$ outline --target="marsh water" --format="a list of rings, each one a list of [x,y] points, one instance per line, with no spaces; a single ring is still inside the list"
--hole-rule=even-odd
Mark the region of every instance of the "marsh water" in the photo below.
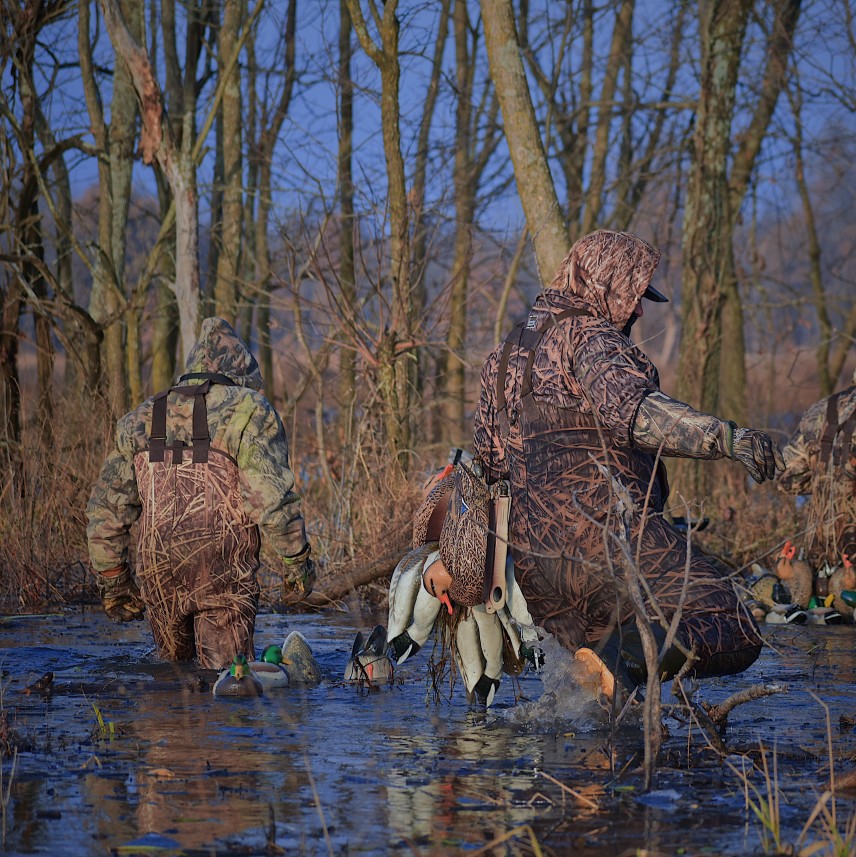
[[[460,683],[451,691],[441,682],[439,699],[428,678],[428,647],[397,669],[394,684],[374,691],[340,681],[356,631],[370,629],[376,618],[351,615],[260,615],[255,645],[281,641],[291,629],[306,635],[325,677],[316,688],[272,690],[260,699],[219,700],[201,685],[214,674],[157,661],[146,624],[114,626],[97,610],[38,616],[0,617],[5,739],[20,746],[13,777],[9,757],[3,759],[3,789],[10,788],[5,815],[5,854],[140,854],[550,854],[762,854],[764,829],[746,805],[744,785],[730,765],[746,767],[750,780],[764,795],[763,756],[778,783],[783,842],[795,842],[828,781],[829,739],[839,773],[856,767],[856,628],[765,626],[768,646],[757,663],[741,676],[702,682],[697,697],[712,704],[749,685],[783,681],[789,692],[744,704],[732,712],[724,739],[731,755],[725,760],[707,746],[698,729],[670,716],[654,789],[642,791],[642,727],[636,720],[612,736],[598,708],[586,702],[560,670],[561,652],[549,649],[546,674],[505,679],[490,710],[468,707]],[[856,809],[856,792],[840,791],[836,809],[841,828]],[[50,693],[24,690],[46,672],[55,674]]]

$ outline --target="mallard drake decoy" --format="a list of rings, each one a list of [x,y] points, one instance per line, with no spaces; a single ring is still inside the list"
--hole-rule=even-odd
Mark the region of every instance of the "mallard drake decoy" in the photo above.
[[[257,676],[265,688],[278,687],[286,687],[291,683],[287,665],[284,661],[282,648],[277,645],[269,645],[263,651],[260,659],[250,663],[250,671]]]
[[[851,621],[856,621],[856,591],[852,590],[843,590],[840,596],[841,599],[848,608],[848,613],[844,615],[849,615]]]
[[[775,604],[765,618],[766,624],[798,624],[800,625],[808,623],[808,613],[796,604]]]
[[[315,685],[320,683],[322,677],[320,669],[304,636],[299,631],[292,631],[286,637],[281,648],[283,662],[288,672],[291,685],[302,686]]]
[[[351,656],[346,666],[343,680],[351,682],[363,682],[373,685],[378,685],[392,681],[394,673],[394,667],[386,652],[387,648],[387,638],[386,629],[381,625],[377,625],[366,640],[361,632],[357,633],[352,649]]]
[[[215,697],[257,697],[264,694],[264,686],[257,676],[252,671],[245,655],[239,654],[234,657],[230,667],[222,671],[213,687],[212,692]]]
[[[833,572],[829,579],[829,591],[834,597],[834,608],[843,615],[853,617],[853,609],[842,596],[842,592],[856,590],[856,570],[848,554],[842,554],[842,566]]]
[[[807,606],[812,594],[814,573],[808,562],[796,556],[796,547],[789,539],[784,545],[777,558],[776,565],[776,574],[787,586],[791,596],[792,603],[802,608]]]

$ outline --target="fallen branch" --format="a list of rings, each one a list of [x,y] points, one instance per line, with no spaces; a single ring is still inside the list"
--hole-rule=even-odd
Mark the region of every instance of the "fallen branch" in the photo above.
[[[321,608],[330,607],[357,588],[383,577],[390,576],[398,562],[407,551],[407,544],[396,547],[369,564],[340,571],[322,578],[314,591],[308,596],[296,602],[286,602],[287,606]]]
[[[764,697],[788,692],[788,686],[780,683],[771,683],[763,685],[753,685],[732,695],[718,705],[706,706],[707,713],[711,720],[721,729],[725,727],[728,715],[736,706]]]

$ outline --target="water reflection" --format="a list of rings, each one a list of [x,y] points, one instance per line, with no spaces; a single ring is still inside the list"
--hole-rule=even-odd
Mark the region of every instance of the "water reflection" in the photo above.
[[[261,699],[215,700],[209,692],[193,692],[199,671],[156,662],[145,626],[114,626],[96,614],[0,621],[1,665],[12,674],[3,699],[8,722],[32,748],[23,751],[11,794],[8,854],[102,854],[154,832],[185,849],[264,851],[271,838],[290,853],[442,854],[480,847],[528,824],[543,847],[611,857],[633,847],[673,854],[680,846],[697,851],[716,841],[726,853],[744,853],[758,847],[757,828],[747,818],[739,783],[697,739],[690,754],[681,725],[671,723],[655,796],[639,799],[640,729],[610,737],[600,713],[578,696],[558,652],[544,681],[526,675],[518,689],[506,678],[491,712],[469,710],[458,687],[450,700],[429,703],[424,659],[407,662],[395,686],[363,694],[339,681],[356,629],[373,624],[365,619],[266,616],[261,619],[258,643],[282,640],[288,630],[301,630],[312,645],[326,679],[319,688],[273,691]],[[778,628],[758,663],[743,676],[703,683],[702,697],[713,704],[749,684],[772,681],[790,684],[789,696],[763,699],[734,711],[726,738],[731,749],[758,753],[758,742],[777,747],[782,790],[788,803],[783,823],[797,834],[825,780],[826,716],[809,691],[829,705],[835,750],[842,761],[854,756],[854,733],[837,727],[840,715],[851,714],[856,682],[853,628]],[[53,694],[43,697],[21,691],[47,670],[55,673]],[[522,831],[491,853],[532,853]],[[99,730],[93,703],[115,734]]]

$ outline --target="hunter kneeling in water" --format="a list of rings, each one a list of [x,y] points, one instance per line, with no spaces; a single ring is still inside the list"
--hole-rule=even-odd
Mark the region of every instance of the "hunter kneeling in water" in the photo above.
[[[691,657],[690,675],[713,676],[742,672],[757,659],[763,643],[755,622],[717,562],[694,548],[688,558],[686,536],[672,527],[661,515],[668,492],[665,470],[657,455],[711,460],[725,457],[742,464],[757,483],[772,479],[783,466],[781,452],[767,434],[702,413],[660,392],[657,368],[629,338],[632,323],[643,314],[642,300],[668,301],[650,285],[661,254],[638,236],[599,230],[578,239],[528,315],[489,356],[483,369],[480,401],[475,418],[474,449],[489,487],[507,479],[511,497],[509,544],[517,585],[536,624],[551,634],[590,672],[596,689],[612,699],[616,681],[628,689],[645,682],[647,672],[634,608],[625,583],[632,565],[644,579],[657,608],[646,598],[644,607],[659,649],[661,678],[672,678]],[[679,610],[680,617],[672,643],[665,647],[668,625]]]

